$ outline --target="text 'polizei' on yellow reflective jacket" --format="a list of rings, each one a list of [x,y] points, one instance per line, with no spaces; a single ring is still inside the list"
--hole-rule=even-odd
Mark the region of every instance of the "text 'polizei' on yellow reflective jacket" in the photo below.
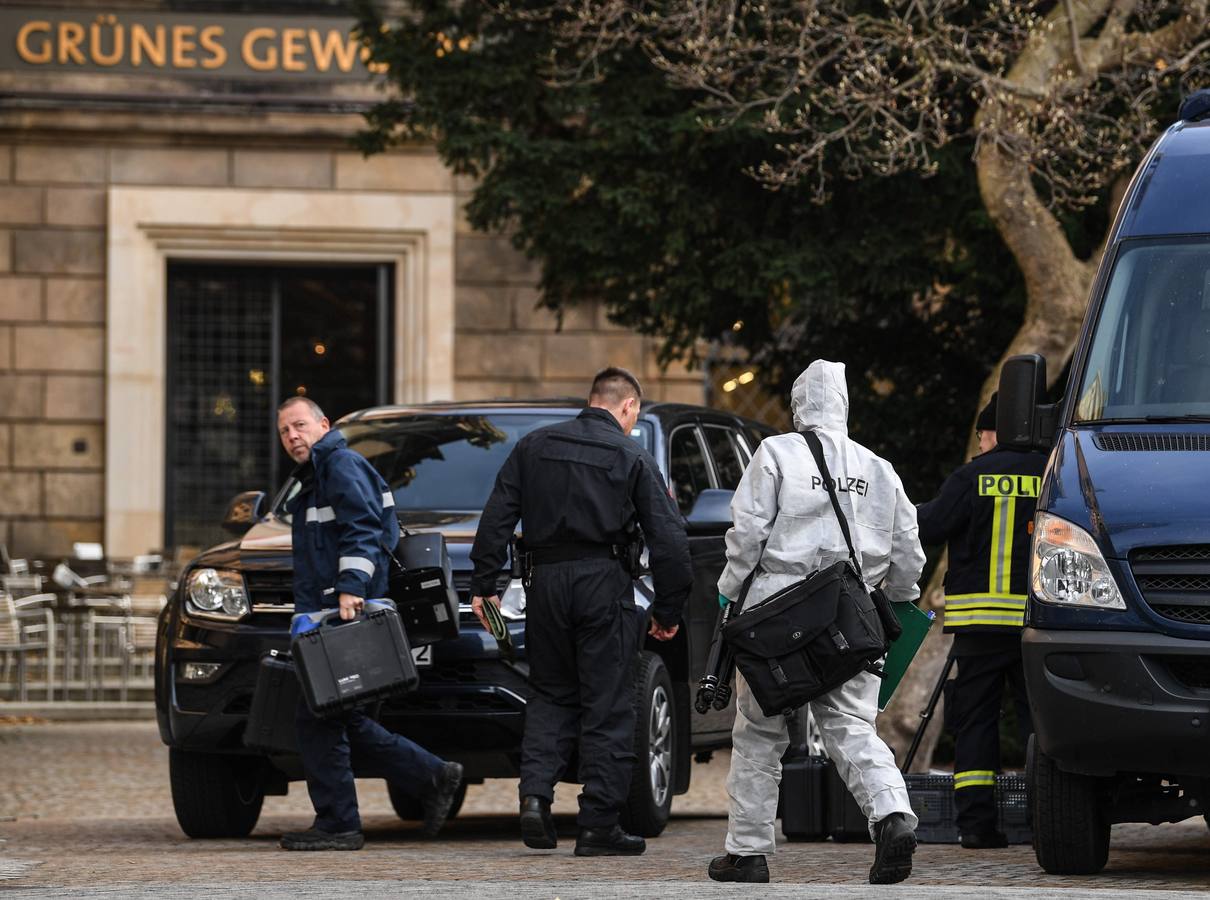
[[[921,541],[926,545],[948,543],[949,566],[945,581],[946,602],[944,624],[946,632],[960,633],[1013,631],[1022,628],[1026,603],[1030,544],[1030,529],[1046,459],[1041,453],[995,448],[964,465],[946,479],[937,498],[917,508]]]

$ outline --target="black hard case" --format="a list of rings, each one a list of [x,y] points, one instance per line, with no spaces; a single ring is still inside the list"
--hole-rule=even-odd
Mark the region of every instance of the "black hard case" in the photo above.
[[[379,698],[414,690],[420,680],[398,612],[388,606],[376,606],[353,621],[336,624],[335,609],[324,623],[295,637],[292,646],[292,655],[297,666],[303,693],[310,709],[317,715],[329,715],[359,707]]]
[[[419,646],[457,637],[459,630],[459,601],[453,582],[451,565],[444,537],[434,533],[403,534],[393,554],[388,577],[388,595],[395,603],[411,646]]]
[[[869,834],[868,821],[837,771],[836,766],[829,761],[824,777],[827,815],[827,829],[834,842],[869,842],[871,839]]]
[[[811,756],[805,748],[794,747],[782,760],[782,777],[780,789],[780,803],[783,835],[790,841],[823,841],[828,837],[824,790],[824,774],[831,764],[824,756]]]
[[[299,749],[295,721],[301,691],[295,667],[289,656],[276,650],[271,650],[261,658],[244,737],[244,744],[250,748],[276,753],[297,753]]]

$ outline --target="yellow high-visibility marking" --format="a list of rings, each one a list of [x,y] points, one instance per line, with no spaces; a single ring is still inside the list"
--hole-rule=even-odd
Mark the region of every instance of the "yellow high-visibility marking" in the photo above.
[[[991,770],[969,770],[961,772],[956,772],[954,776],[954,790],[977,786],[995,786],[995,772]]]
[[[978,476],[978,491],[980,496],[1003,497],[1025,497],[1036,498],[1039,493],[1041,476],[998,474],[988,474]]]

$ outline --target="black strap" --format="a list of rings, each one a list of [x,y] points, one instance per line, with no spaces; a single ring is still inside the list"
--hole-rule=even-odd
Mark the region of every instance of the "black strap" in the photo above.
[[[813,431],[807,430],[800,433],[810,449],[823,479],[849,551],[850,558],[857,574],[861,577],[861,567],[855,552],[847,520],[839,504],[834,485],[824,457],[822,445],[818,436]]]

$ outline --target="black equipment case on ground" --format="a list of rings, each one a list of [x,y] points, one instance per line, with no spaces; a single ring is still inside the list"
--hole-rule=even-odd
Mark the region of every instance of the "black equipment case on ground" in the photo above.
[[[451,565],[444,537],[436,533],[403,533],[393,553],[388,578],[388,594],[395,604],[412,648],[457,637],[459,630],[459,601],[453,582]]]
[[[338,625],[338,610],[326,610],[320,613],[302,614],[313,624],[310,629],[297,634],[292,642],[292,654],[308,706],[316,715],[328,715],[364,705],[371,701],[415,689],[419,682],[418,672],[399,615],[389,601],[367,601],[363,613],[356,619]]]
[[[299,749],[295,721],[301,690],[295,668],[289,655],[272,649],[261,658],[244,737],[244,744],[251,748],[276,753],[297,753]]]
[[[787,839],[793,841],[822,841],[828,837],[825,809],[824,784],[825,770],[832,765],[826,757],[810,755],[804,747],[792,747],[782,761],[782,774],[780,799],[782,831]]]

